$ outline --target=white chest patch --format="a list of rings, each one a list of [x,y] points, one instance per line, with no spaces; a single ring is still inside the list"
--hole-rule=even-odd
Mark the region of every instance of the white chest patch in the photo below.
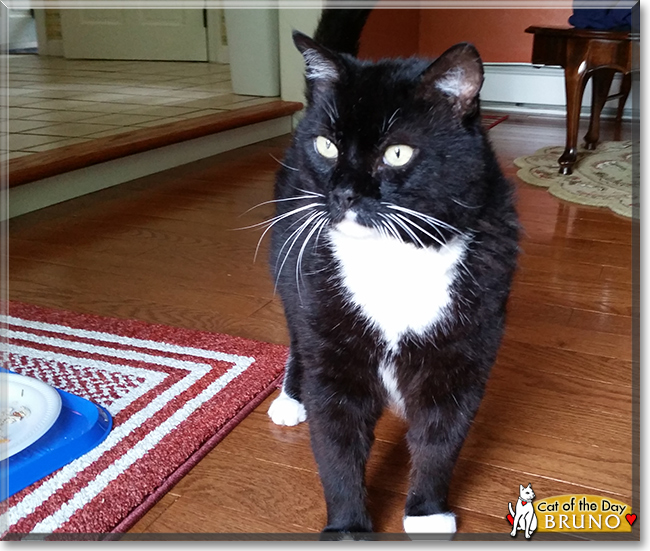
[[[378,374],[397,413],[404,414],[404,402],[398,386],[393,356],[397,352],[402,336],[409,331],[418,335],[444,320],[445,312],[451,301],[451,286],[457,276],[467,245],[462,238],[457,238],[439,250],[418,248],[412,245],[384,235],[356,223],[353,217],[349,217],[329,232],[334,254],[339,263],[343,282],[351,302],[359,307],[370,323],[382,333],[388,345],[388,352],[378,367]]]
[[[396,350],[402,336],[408,331],[419,335],[443,320],[446,308],[451,302],[450,288],[457,275],[467,245],[462,238],[457,238],[438,250],[418,248],[347,220],[329,232],[334,254],[340,265],[342,279],[352,303],[358,306],[369,321],[381,331],[391,350]]]

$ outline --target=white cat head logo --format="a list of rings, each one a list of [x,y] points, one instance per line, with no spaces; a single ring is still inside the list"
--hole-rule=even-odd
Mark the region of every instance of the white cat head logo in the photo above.
[[[512,525],[512,530],[510,535],[515,538],[518,530],[523,530],[526,538],[529,539],[537,527],[537,519],[533,503],[533,499],[535,498],[535,494],[530,483],[527,487],[519,485],[519,496],[514,511],[512,505],[509,501],[508,505],[510,513],[507,518]]]

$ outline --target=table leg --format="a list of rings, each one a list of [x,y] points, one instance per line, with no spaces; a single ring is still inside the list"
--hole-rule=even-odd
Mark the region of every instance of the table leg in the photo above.
[[[618,107],[615,122],[615,130],[614,141],[621,141],[621,126],[623,113],[625,104],[631,89],[632,74],[631,72],[624,75],[621,84],[620,92],[622,95],[619,99]]]
[[[579,64],[568,64],[565,68],[565,84],[567,104],[567,126],[566,145],[565,150],[559,159],[560,173],[566,175],[571,174],[573,166],[577,158],[577,137],[579,125],[580,111],[584,89],[587,80],[586,61]]]
[[[600,116],[604,105],[607,99],[611,85],[615,72],[613,69],[601,69],[594,72],[592,78],[593,87],[592,92],[592,101],[589,128],[584,138],[587,150],[594,150],[599,140],[600,122]]]

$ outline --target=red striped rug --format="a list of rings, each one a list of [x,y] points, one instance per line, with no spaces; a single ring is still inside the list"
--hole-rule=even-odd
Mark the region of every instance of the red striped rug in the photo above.
[[[508,119],[509,115],[486,114],[482,114],[481,117],[483,126],[485,130],[489,130]]]
[[[43,479],[9,498],[3,503],[1,523],[4,539],[17,539],[13,534],[36,533],[76,533],[95,534],[126,531],[253,409],[277,387],[287,355],[287,348],[225,335],[53,310],[10,302],[7,320],[5,367],[93,401],[107,408],[113,417],[113,428],[107,439],[95,449]]]

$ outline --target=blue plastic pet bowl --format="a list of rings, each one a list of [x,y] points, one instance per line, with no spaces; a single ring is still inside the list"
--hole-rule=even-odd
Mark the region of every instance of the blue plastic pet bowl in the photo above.
[[[0,484],[3,500],[85,454],[103,442],[112,428],[112,417],[106,409],[86,399],[71,394],[56,388],[61,400],[61,410],[56,420],[46,433],[26,448],[0,462],[0,474],[7,479],[5,484]],[[0,367],[0,372],[13,373],[13,372]]]

